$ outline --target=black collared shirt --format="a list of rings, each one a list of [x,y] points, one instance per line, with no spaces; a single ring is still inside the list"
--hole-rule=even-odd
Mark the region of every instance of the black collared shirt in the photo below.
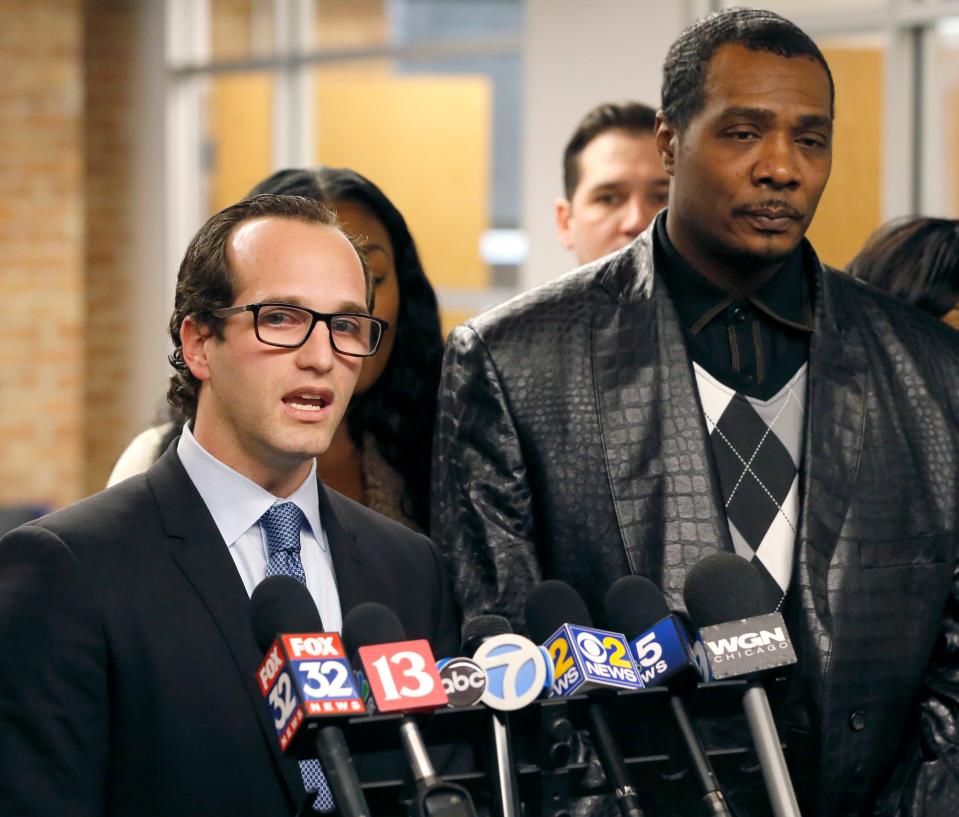
[[[809,339],[814,329],[811,263],[801,244],[775,275],[754,294],[741,298],[734,297],[704,278],[681,257],[667,235],[665,216],[660,216],[653,231],[656,272],[667,288],[678,313],[692,359],[719,381],[742,394],[763,400],[775,396],[808,359]]]

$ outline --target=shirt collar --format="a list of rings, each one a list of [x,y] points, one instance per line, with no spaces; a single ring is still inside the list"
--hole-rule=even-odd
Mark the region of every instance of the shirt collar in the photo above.
[[[665,214],[657,220],[654,232],[654,243],[660,254],[656,270],[663,275],[684,327],[695,335],[737,299],[702,276],[678,252],[667,234]],[[773,321],[806,332],[814,332],[814,324],[810,278],[806,271],[807,263],[804,248],[805,242],[801,242],[779,271],[755,293],[740,300],[748,300]]]
[[[324,547],[319,509],[315,458],[308,476],[295,492],[287,498],[276,497],[251,480],[215,458],[197,442],[188,425],[184,425],[177,447],[177,453],[188,475],[200,494],[225,542],[230,548],[250,528],[254,525],[273,504],[284,501],[294,502],[303,513],[317,541]]]

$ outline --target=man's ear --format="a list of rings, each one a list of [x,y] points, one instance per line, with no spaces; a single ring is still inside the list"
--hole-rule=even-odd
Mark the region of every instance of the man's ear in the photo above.
[[[187,316],[181,325],[179,334],[182,346],[183,359],[193,376],[202,382],[210,379],[210,370],[207,352],[207,343],[213,339],[213,332],[210,327],[197,321],[193,316]]]
[[[675,163],[675,157],[678,149],[679,135],[677,130],[667,121],[664,111],[660,110],[656,114],[655,137],[656,146],[664,168],[669,175],[674,175]]]
[[[574,246],[571,224],[572,215],[571,208],[571,203],[566,198],[558,198],[554,204],[558,240],[565,249],[569,250],[573,250]]]

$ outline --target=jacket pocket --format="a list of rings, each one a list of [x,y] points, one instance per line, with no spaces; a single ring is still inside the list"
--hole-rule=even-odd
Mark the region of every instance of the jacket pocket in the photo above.
[[[951,543],[954,535],[948,531],[919,534],[910,537],[887,540],[859,541],[859,566],[866,569],[942,563],[946,561],[948,553],[952,552]]]

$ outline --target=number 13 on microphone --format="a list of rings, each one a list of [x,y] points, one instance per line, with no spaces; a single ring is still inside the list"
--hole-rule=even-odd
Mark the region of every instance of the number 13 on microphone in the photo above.
[[[358,652],[372,697],[378,712],[408,712],[445,706],[448,699],[442,685],[428,641],[422,639],[413,641],[398,642],[361,647]]]

